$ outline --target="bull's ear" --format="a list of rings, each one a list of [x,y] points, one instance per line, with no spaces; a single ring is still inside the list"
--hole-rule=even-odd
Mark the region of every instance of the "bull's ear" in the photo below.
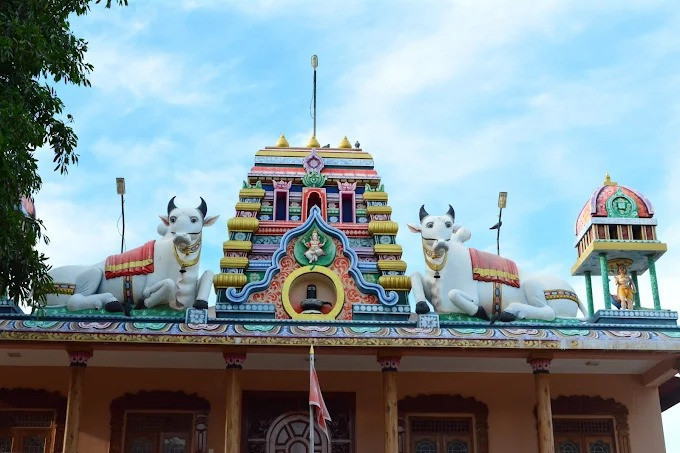
[[[452,229],[452,233],[456,233],[462,226],[459,224],[455,224],[455,222]]]
[[[471,236],[471,231],[464,227],[459,227],[458,231],[455,232],[453,236],[455,239],[462,243],[466,242],[466,241],[470,240]]]
[[[169,223],[168,216],[164,215],[159,215],[159,217],[165,226],[169,226]]]
[[[217,220],[219,217],[219,215],[215,216],[212,216],[206,217],[203,223],[204,226],[210,226],[214,224]]]
[[[412,224],[407,224],[408,227],[411,232],[416,233],[421,233],[422,229],[418,224],[418,226],[410,225]]]

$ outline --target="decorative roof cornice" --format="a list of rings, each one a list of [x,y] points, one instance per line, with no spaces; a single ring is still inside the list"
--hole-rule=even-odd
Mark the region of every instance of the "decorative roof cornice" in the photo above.
[[[680,348],[680,328],[638,325],[600,325],[581,323],[572,325],[551,323],[517,322],[504,326],[489,326],[488,322],[473,322],[443,323],[443,328],[417,329],[415,323],[380,321],[323,322],[269,321],[255,320],[238,324],[217,320],[204,325],[195,325],[178,322],[165,323],[141,318],[133,321],[120,321],[121,317],[101,317],[95,320],[92,315],[66,320],[37,319],[24,314],[19,319],[0,319],[0,341],[28,344],[65,344],[73,342],[86,342],[92,344],[112,344],[201,345],[218,348],[227,345],[256,346],[268,347],[276,345],[309,347],[310,342],[322,346],[341,346],[361,348],[391,347],[418,348],[455,348],[487,350],[493,349],[521,351],[550,350],[557,354],[563,350],[587,351],[628,354],[632,353],[677,352]]]

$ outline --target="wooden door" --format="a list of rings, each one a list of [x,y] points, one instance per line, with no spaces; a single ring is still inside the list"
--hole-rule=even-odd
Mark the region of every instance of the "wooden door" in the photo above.
[[[126,438],[126,446],[125,453],[157,453],[157,436],[153,433],[136,433]]]
[[[580,436],[555,436],[555,453],[585,453],[583,449],[583,444],[582,440]]]
[[[463,436],[457,436],[443,436],[442,443],[442,449],[443,453],[472,453],[471,443],[469,437]]]
[[[161,453],[190,453],[191,439],[191,435],[188,433],[181,433],[161,433],[160,439]]]
[[[11,453],[13,450],[14,437],[9,429],[0,429],[0,453]]]
[[[440,443],[437,434],[418,434],[412,436],[411,441],[411,452],[416,453],[442,453],[442,449],[440,447]]]
[[[53,451],[52,446],[52,432],[48,429],[28,429],[14,428],[8,429],[0,430],[0,453],[50,453]]]
[[[464,436],[448,435],[438,434],[417,434],[412,436],[411,447],[410,451],[414,453],[472,453],[470,438]]]
[[[266,435],[266,453],[310,453],[309,448],[309,419],[308,414],[297,412],[294,412],[283,415],[273,422]],[[328,440],[325,434],[318,429],[318,425],[315,425],[314,453],[326,453],[330,451]]]
[[[609,436],[589,436],[585,438],[586,452],[589,453],[616,453],[615,446],[613,439]]]

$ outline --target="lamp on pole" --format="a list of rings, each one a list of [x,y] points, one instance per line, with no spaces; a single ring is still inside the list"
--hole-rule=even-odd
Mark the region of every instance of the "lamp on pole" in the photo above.
[[[507,197],[507,192],[499,192],[498,203],[499,213],[498,218],[498,222],[493,226],[489,229],[495,229],[497,232],[497,254],[500,255],[499,243],[500,233],[500,229],[502,225],[502,210],[506,207]]]
[[[124,205],[125,183],[125,179],[119,176],[116,180],[116,186],[117,194],[119,194],[121,198],[121,213],[122,223],[121,246],[121,253],[123,253],[124,249],[125,222],[124,211]]]
[[[316,81],[317,78],[316,69],[318,66],[318,59],[317,55],[312,55],[311,60],[311,65],[313,69],[313,136],[316,137],[316,118],[317,116],[316,111],[316,86],[317,82]]]

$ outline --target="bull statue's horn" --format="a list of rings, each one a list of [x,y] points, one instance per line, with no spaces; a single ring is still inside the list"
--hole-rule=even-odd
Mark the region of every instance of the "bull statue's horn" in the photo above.
[[[423,204],[420,209],[419,216],[421,222],[425,217],[429,215],[427,211],[425,209]]]
[[[449,204],[449,208],[447,212],[447,215],[449,215],[455,223],[455,212],[452,206],[450,205]]]
[[[167,211],[168,215],[170,215],[171,211],[177,208],[177,207],[174,202],[176,196],[173,196],[170,200],[168,204]]]
[[[207,205],[203,198],[201,197],[200,196],[201,202],[201,203],[197,209],[202,213],[204,219],[206,218],[207,212]]]

